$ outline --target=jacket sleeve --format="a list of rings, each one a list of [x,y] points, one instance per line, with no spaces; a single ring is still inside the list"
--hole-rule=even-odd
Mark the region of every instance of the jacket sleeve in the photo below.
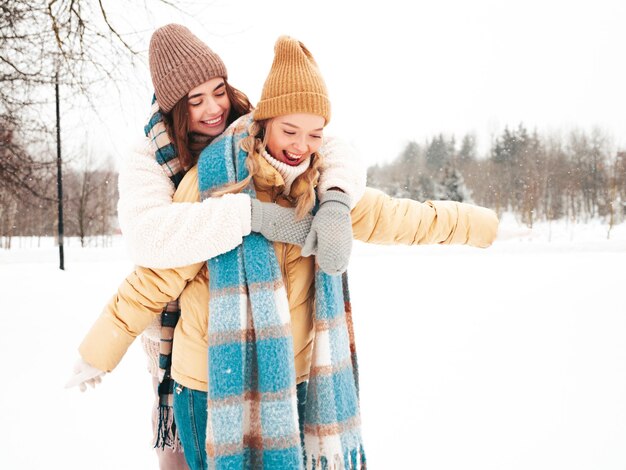
[[[339,188],[350,197],[352,209],[356,204],[362,197],[365,191],[366,181],[366,168],[359,156],[355,148],[344,141],[336,137],[327,137],[320,151],[323,156],[323,164],[317,189],[319,198],[328,190],[332,188]]]
[[[139,265],[154,268],[169,268],[187,265],[208,259],[228,251],[241,244],[243,236],[250,234],[251,204],[249,196],[242,194],[230,194],[217,198],[209,198],[200,203],[197,190],[193,199],[188,191],[183,204],[173,204],[174,186],[150,153],[149,147],[146,143],[124,160],[120,170],[118,211],[119,223],[133,262]]]
[[[138,267],[123,282],[100,316],[92,326],[79,347],[79,352],[84,361],[101,370],[109,372],[116,367],[133,341],[151,322],[155,316],[160,314],[168,302],[178,298],[189,281],[193,279],[205,263],[197,263],[188,267],[166,270],[154,270]]]
[[[483,207],[451,201],[427,201],[423,203],[409,199],[392,198],[379,190],[367,188],[364,196],[351,212],[354,238],[368,243],[413,245],[420,244],[466,244],[477,247],[489,247],[496,237],[499,221],[494,211]]]

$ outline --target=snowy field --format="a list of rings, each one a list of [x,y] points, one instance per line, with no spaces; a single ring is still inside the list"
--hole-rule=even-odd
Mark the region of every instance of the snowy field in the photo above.
[[[605,224],[569,225],[538,225],[532,232],[501,240],[485,251],[461,246],[389,247],[356,244],[349,271],[361,375],[363,429],[370,469],[379,470],[396,469],[453,470],[625,470],[626,458],[626,224],[616,227],[607,241]],[[0,283],[5,294],[0,317],[0,355],[4,364],[0,401],[3,405],[0,433],[0,469],[157,469],[157,461],[150,446],[152,390],[139,340],[131,348],[121,365],[96,388],[83,393],[65,389],[82,337],[131,267],[121,239],[115,239],[112,248],[80,248],[74,240],[66,248],[66,271],[58,270],[57,251],[48,240],[43,248],[29,248],[29,242],[10,251],[0,250]],[[505,218],[502,226],[519,231],[513,221]]]

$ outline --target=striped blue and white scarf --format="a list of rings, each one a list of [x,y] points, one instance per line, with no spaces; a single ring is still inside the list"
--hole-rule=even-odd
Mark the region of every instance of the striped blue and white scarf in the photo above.
[[[272,243],[256,232],[243,238],[243,245],[208,261],[210,295],[208,337],[208,400],[207,449],[209,468],[222,469],[246,468],[297,469],[365,469],[365,461],[360,430],[357,366],[351,317],[344,299],[341,276],[329,276],[317,269],[315,277],[315,337],[304,418],[304,449],[301,445],[298,423],[294,358],[288,299]],[[246,137],[251,118],[249,114],[235,122],[200,155],[198,167],[200,193],[203,199],[227,185],[245,178],[249,174],[245,165],[247,153],[240,148],[240,142]],[[251,183],[244,191],[254,198],[255,188]]]
[[[182,180],[186,172],[182,166],[179,159],[174,146],[169,138],[161,111],[154,95],[153,96],[148,123],[144,127],[144,132],[150,141],[151,147],[155,154],[155,158],[163,171],[170,179],[176,188]]]

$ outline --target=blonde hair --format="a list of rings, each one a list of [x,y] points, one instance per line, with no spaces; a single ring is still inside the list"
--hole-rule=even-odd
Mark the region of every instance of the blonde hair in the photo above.
[[[244,180],[229,185],[213,193],[212,196],[219,196],[230,193],[238,193],[250,184],[253,178],[258,172],[260,167],[261,155],[267,144],[268,136],[267,130],[272,121],[273,120],[252,121],[248,130],[249,135],[241,141],[241,146],[248,154],[246,164],[249,174]],[[291,187],[289,198],[295,202],[296,216],[299,220],[312,210],[315,204],[315,188],[318,182],[323,159],[317,151],[311,155],[309,166],[305,172],[296,178]]]

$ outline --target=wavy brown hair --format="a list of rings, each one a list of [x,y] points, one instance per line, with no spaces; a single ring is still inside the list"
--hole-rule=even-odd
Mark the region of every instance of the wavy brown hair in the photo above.
[[[188,99],[186,94],[177,102],[169,113],[162,113],[168,135],[175,148],[182,167],[187,170],[196,164],[200,153],[212,139],[194,142],[190,137],[189,127],[188,106]],[[245,94],[232,86],[224,79],[226,92],[231,104],[231,109],[227,118],[226,126],[228,126],[238,118],[252,111],[254,108]]]
[[[272,125],[272,119],[260,121],[253,121],[248,130],[249,136],[242,140],[241,147],[249,154],[245,164],[250,174],[244,180],[227,186],[213,193],[212,196],[220,196],[229,193],[237,193],[244,189],[250,182],[259,169],[259,161],[264,158],[261,154],[266,147],[268,138],[268,127]],[[302,174],[296,178],[291,187],[289,198],[295,202],[297,218],[302,218],[315,206],[315,191],[320,175],[320,170],[323,160],[321,155],[316,152],[311,155],[308,169]]]

